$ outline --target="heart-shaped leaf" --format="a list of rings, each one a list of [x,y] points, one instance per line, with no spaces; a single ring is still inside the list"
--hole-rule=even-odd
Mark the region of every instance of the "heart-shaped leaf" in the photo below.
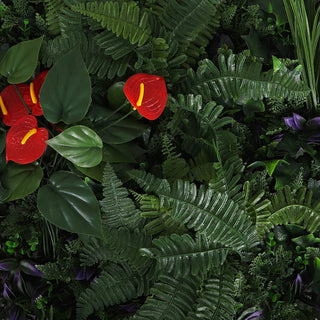
[[[45,117],[50,122],[55,123],[62,121],[69,124],[82,120],[89,108],[91,101],[91,83],[89,75],[80,52],[79,48],[75,48],[68,53],[53,66],[48,73],[44,82],[41,88],[40,95],[41,106]]]
[[[36,164],[31,164],[23,165],[15,163],[8,163],[4,170],[2,177],[3,183],[5,188],[9,190],[10,196],[5,201],[10,201],[23,198],[27,195],[33,193],[39,186],[43,176],[43,172],[41,167]]]
[[[94,194],[88,185],[79,177],[67,171],[58,171],[51,176],[48,184],[39,189],[37,202],[38,204],[38,208],[45,218],[51,223],[62,229],[73,233],[77,233],[91,235],[102,238],[102,229],[99,204]]]
[[[43,36],[33,40],[24,41],[10,48],[2,59],[0,63],[0,72],[3,76],[7,77],[8,82],[12,84],[22,83],[26,81],[31,77],[34,72],[36,68],[39,53],[43,38]]]
[[[78,126],[74,126],[65,130],[57,136],[47,141],[47,144],[57,151],[61,155],[76,165],[82,167],[93,167],[97,165],[101,162],[102,158],[102,150],[103,144],[101,139],[94,131],[89,128],[85,126],[80,125]]]

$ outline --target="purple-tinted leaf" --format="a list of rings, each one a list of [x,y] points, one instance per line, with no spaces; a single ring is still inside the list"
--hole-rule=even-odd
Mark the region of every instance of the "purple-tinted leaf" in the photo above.
[[[294,112],[292,117],[285,117],[284,120],[285,124],[289,127],[295,130],[296,131],[298,131],[302,129],[302,125],[305,121],[305,118],[295,113]]]
[[[262,313],[260,310],[258,311],[257,311],[251,314],[247,317],[243,320],[255,320],[260,318]]]
[[[42,276],[42,272],[35,267],[35,263],[31,261],[23,260],[21,260],[20,263],[21,270],[25,273],[29,275],[34,276],[40,277]]]
[[[10,300],[14,299],[15,297],[15,295],[8,285],[5,283],[4,282],[3,296],[5,299]]]
[[[136,303],[130,303],[121,305],[120,304],[120,308],[125,311],[128,312],[133,313],[137,311],[138,307]]]

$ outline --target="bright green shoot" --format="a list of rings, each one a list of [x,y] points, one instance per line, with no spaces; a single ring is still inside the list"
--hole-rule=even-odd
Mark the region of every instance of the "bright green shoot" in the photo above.
[[[303,0],[284,0],[284,3],[293,38],[295,45],[297,57],[300,63],[303,67],[303,74],[304,80],[308,85],[311,91],[308,101],[308,107],[318,109],[319,101],[319,76],[320,72],[319,59],[320,50],[319,49],[320,25],[320,7],[316,11],[315,4],[315,0],[310,0],[307,10]]]

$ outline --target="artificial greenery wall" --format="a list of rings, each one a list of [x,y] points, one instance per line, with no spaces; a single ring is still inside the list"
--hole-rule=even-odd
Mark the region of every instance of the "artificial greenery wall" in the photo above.
[[[0,107],[2,120],[0,126],[0,272],[1,279],[0,319],[82,320],[89,319],[185,320],[252,320],[256,319],[311,320],[319,318],[320,251],[319,247],[320,199],[318,52],[320,29],[318,0],[135,0],[86,1],[82,0],[2,0],[0,4]],[[141,101],[131,104],[132,98],[149,94],[148,84],[140,84],[140,93],[135,92],[127,82],[132,75],[145,78],[146,74],[156,81],[165,81],[165,89],[153,84],[154,105],[166,100],[164,111],[153,120],[141,116]]]

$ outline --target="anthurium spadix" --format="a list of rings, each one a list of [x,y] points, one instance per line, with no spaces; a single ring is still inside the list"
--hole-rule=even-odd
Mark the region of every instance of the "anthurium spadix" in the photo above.
[[[142,73],[131,76],[126,82],[124,86],[124,92],[127,98],[136,110],[144,117],[150,120],[154,120],[158,118],[162,113],[166,105],[167,99],[167,91],[165,81],[163,77],[147,74]]]
[[[7,161],[11,160],[17,163],[24,164],[30,163],[36,160],[41,157],[45,150],[47,145],[45,140],[48,140],[48,133],[47,129],[43,128],[38,128],[37,121],[35,117],[31,115],[27,115],[17,121],[9,130],[7,134],[6,141],[6,159]]]

